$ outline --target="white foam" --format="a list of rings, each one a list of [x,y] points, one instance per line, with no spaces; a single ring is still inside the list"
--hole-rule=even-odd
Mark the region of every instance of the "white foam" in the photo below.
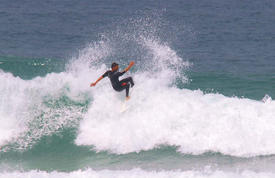
[[[0,71],[0,81],[1,85],[0,92],[0,123],[1,121],[0,128],[0,145],[1,145],[8,140],[13,137],[15,137],[20,133],[19,129],[22,124],[21,120],[16,120],[16,115],[22,111],[24,106],[24,97],[21,91],[19,90],[23,89],[18,87],[22,82],[19,78],[15,78],[10,74],[5,73]],[[12,81],[11,82],[12,78],[17,85],[18,86],[13,86],[11,85]]]
[[[258,172],[260,173],[249,171],[245,171],[237,173],[220,171],[210,172],[186,171],[185,172],[179,171],[146,171],[138,169],[128,170],[125,171],[119,170],[114,171],[110,170],[95,171],[90,169],[86,170],[79,170],[72,172],[53,172],[37,171],[35,170],[27,172],[12,172],[0,173],[0,178],[21,178],[23,177],[34,178],[85,178],[140,178],[148,177],[153,178],[157,177],[166,178],[273,178],[275,175],[274,173],[262,172]]]
[[[11,143],[19,149],[24,149],[30,146],[43,136],[46,135],[50,135],[56,132],[61,128],[68,127],[75,127],[82,116],[82,110],[84,109],[79,106],[56,106],[50,107],[46,105],[57,105],[53,102],[57,102],[63,96],[67,97],[76,102],[84,102],[90,98],[90,94],[93,92],[89,86],[91,79],[96,77],[106,69],[106,65],[96,65],[97,61],[98,61],[112,51],[108,47],[107,43],[98,42],[93,44],[88,45],[85,49],[81,50],[76,61],[74,58],[67,66],[67,72],[57,73],[51,73],[43,77],[37,77],[31,80],[23,80],[18,77],[14,77],[12,74],[0,71],[0,147]],[[92,68],[90,65],[91,61],[93,64]]]
[[[122,114],[118,112],[124,93],[120,94],[113,92],[110,86],[106,80],[93,89],[93,102],[84,118],[80,123],[79,134],[75,142],[79,145],[93,145],[97,151],[107,150],[119,154],[149,150],[162,145],[178,146],[178,150],[183,153],[199,154],[209,151],[219,152],[230,155],[239,156],[245,156],[266,155],[275,153],[275,144],[273,144],[273,139],[275,135],[275,102],[271,100],[265,103],[249,99],[233,97],[226,97],[220,94],[204,94],[199,90],[193,91],[185,89],[179,89],[173,86],[173,82],[178,75],[178,71],[176,67],[182,62],[184,65],[188,65],[170,48],[162,44],[155,40],[145,39],[143,44],[152,54],[152,72],[139,72],[133,75],[136,84],[134,94],[129,102],[130,108],[126,112]]]
[[[81,94],[87,90],[78,89],[85,81],[77,79],[72,75],[68,73],[50,74],[43,78],[39,77],[28,81],[15,77],[8,73],[1,72],[0,75],[0,123],[0,147],[11,142],[15,142],[19,148],[25,148],[29,146],[43,135],[49,135],[55,132],[60,128],[68,126],[77,120],[81,115],[82,108],[70,106],[56,108],[47,106],[46,102],[49,104],[57,100],[64,95],[75,101],[84,100]],[[88,82],[86,81],[86,86],[88,86]]]
[[[78,136],[76,142],[79,145],[94,145],[97,150],[109,150],[115,153],[123,153],[136,152],[155,148],[162,144],[179,146],[179,150],[183,153],[190,153],[199,154],[208,151],[216,151],[231,155],[242,156],[249,156],[271,154],[275,154],[275,145],[272,141],[275,135],[275,122],[274,118],[275,112],[275,101],[267,103],[248,99],[231,98],[218,94],[203,94],[200,90],[194,91],[184,89],[180,89],[163,85],[164,81],[160,78],[156,79],[151,79],[143,74],[135,74],[134,78],[136,82],[134,94],[129,103],[131,107],[126,113],[120,114],[118,107],[122,100],[111,90],[106,83],[106,88],[100,87],[94,93],[94,100],[88,112],[85,117],[81,122]]]

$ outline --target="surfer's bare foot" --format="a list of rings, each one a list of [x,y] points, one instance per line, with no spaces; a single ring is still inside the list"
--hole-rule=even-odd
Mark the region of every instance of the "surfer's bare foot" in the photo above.
[[[130,96],[127,96],[126,99],[127,102],[130,98]]]

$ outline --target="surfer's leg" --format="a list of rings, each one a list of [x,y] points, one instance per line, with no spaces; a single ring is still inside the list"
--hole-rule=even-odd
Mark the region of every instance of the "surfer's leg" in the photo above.
[[[124,90],[125,88],[126,92],[126,97],[129,97],[129,93],[130,85],[129,83],[122,82],[124,83],[120,83],[122,84],[118,87],[114,89],[119,92],[120,92]]]
[[[124,82],[125,84],[124,85],[128,84],[128,81],[131,85],[132,88],[134,85],[134,83],[132,77],[128,77],[124,79],[119,82],[123,85]]]
[[[129,91],[130,85],[128,83],[126,86],[125,84],[126,93],[126,97],[129,97]]]
[[[125,84],[126,94],[126,100],[129,100],[130,99],[129,92],[130,85],[129,82],[126,86]]]

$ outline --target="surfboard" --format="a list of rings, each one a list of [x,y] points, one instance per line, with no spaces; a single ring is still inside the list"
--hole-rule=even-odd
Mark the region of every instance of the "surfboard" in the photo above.
[[[124,101],[121,106],[120,113],[122,113],[126,111],[129,107],[127,104],[127,101]]]

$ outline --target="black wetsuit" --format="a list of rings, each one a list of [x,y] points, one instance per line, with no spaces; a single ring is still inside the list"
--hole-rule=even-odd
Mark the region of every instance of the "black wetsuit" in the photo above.
[[[129,95],[129,91],[130,85],[131,83],[131,88],[132,86],[133,88],[134,84],[132,77],[129,77],[124,79],[120,81],[119,82],[119,77],[123,75],[124,73],[125,75],[125,71],[121,72],[117,71],[111,72],[113,71],[109,70],[105,72],[102,76],[103,78],[107,76],[109,77],[113,88],[115,88],[113,89],[117,91],[121,91],[125,89],[126,89],[126,94],[127,98]]]

